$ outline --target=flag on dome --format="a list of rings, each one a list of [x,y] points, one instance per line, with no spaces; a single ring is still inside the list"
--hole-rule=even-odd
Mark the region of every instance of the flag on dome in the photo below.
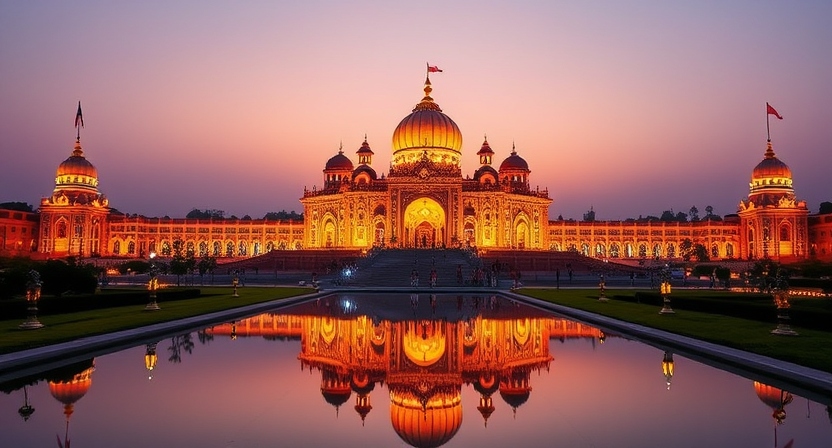
[[[436,72],[443,72],[443,70],[439,68],[437,67],[439,66],[430,66],[428,63],[428,71],[429,73]]]
[[[82,113],[80,101],[78,103],[78,107],[75,120],[75,126],[77,129],[79,125],[79,123],[82,128],[84,127],[84,123]]]
[[[768,102],[766,103],[767,109],[767,114],[772,115],[773,115],[777,118],[782,120],[783,118]]]

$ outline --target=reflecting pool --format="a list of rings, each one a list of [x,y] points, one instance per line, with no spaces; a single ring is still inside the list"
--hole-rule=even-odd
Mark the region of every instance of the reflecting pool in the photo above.
[[[86,447],[403,447],[554,447],[832,447],[832,419],[829,397],[802,397],[794,390],[728,372],[616,334],[496,296],[406,295],[352,295],[334,296],[120,350],[0,384],[0,446],[7,447]]]

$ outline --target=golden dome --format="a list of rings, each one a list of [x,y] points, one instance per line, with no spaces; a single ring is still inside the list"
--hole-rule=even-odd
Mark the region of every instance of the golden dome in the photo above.
[[[424,91],[426,96],[416,105],[412,112],[401,121],[394,131],[392,140],[393,148],[393,165],[418,161],[426,151],[432,161],[459,166],[462,143],[462,135],[456,123],[449,117],[445,115],[429,94],[432,90],[430,80],[426,79]]]
[[[750,187],[752,193],[775,189],[783,189],[792,190],[792,173],[790,169],[786,164],[776,157],[772,147],[771,142],[768,142],[764,159],[753,169]]]
[[[399,437],[408,444],[414,447],[439,447],[451,440],[460,428],[462,421],[461,393],[449,395],[443,394],[438,394],[430,399],[424,406],[416,399],[405,394],[399,395],[391,391],[391,419],[393,428]]]
[[[71,156],[61,163],[58,168],[56,174],[56,188],[77,187],[92,189],[96,189],[98,184],[97,173],[97,169],[84,157],[82,148],[79,140],[76,140],[75,146]]]

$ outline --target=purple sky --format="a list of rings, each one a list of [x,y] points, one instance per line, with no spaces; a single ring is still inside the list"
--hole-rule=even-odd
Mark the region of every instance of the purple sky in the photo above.
[[[82,101],[86,126],[81,135],[86,156],[99,169],[100,189],[121,212],[182,217],[192,208],[224,209],[227,215],[262,217],[267,211],[300,210],[303,186],[322,185],[322,167],[342,143],[352,160],[366,133],[375,155],[373,166],[380,172],[388,172],[393,129],[421,98],[426,61],[445,70],[433,76],[433,97],[463,132],[463,174],[473,174],[484,133],[494,149],[496,165],[508,155],[513,141],[532,169],[531,185],[550,189],[552,217],[578,218],[592,206],[600,219],[618,219],[698,207],[713,206],[716,214],[734,213],[739,200],[747,196],[750,173],[765,153],[765,101],[770,102],[785,118],[770,122],[775,153],[792,168],[797,193],[815,213],[821,201],[830,201],[832,77],[832,1],[736,1],[726,2],[652,1],[496,2],[423,1],[404,5],[362,1],[254,2],[184,1],[176,2],[86,2],[8,1],[0,4],[0,200],[36,203],[53,190],[55,169],[73,150],[76,101]]]

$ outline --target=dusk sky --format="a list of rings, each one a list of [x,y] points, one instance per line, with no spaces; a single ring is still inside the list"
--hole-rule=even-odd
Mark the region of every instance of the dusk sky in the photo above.
[[[381,174],[389,170],[392,131],[422,97],[426,61],[444,70],[431,76],[434,99],[458,125],[463,135],[463,175],[471,175],[478,166],[476,154],[486,133],[498,166],[514,144],[531,167],[531,187],[548,188],[553,201],[549,217],[579,218],[592,206],[601,220],[634,217],[713,206],[715,214],[735,213],[738,202],[747,196],[751,170],[764,157],[767,101],[785,118],[770,120],[775,154],[792,168],[796,192],[815,214],[821,201],[832,201],[830,142],[832,138],[832,1],[550,1],[289,2],[273,1],[80,2],[11,0],[0,3],[0,201],[23,201],[36,205],[52,192],[56,167],[72,153],[77,102],[82,101],[85,125],[80,137],[87,158],[98,168],[101,191],[120,212],[181,218],[192,208],[224,210],[229,215],[261,217],[268,211],[301,210],[303,187],[322,186],[324,163],[342,146],[352,162],[365,134],[375,154],[372,166]]]

